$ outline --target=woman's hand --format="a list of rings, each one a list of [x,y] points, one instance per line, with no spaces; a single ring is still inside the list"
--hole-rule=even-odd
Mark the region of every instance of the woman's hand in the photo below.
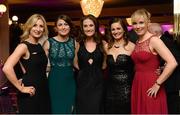
[[[160,85],[156,83],[152,86],[152,87],[147,90],[148,96],[153,97],[153,95],[155,99],[156,97],[156,96],[160,88]]]
[[[24,86],[24,84],[21,84],[21,89],[19,90],[23,93],[31,94],[30,95],[30,96],[34,96],[35,94],[35,88],[32,86]]]

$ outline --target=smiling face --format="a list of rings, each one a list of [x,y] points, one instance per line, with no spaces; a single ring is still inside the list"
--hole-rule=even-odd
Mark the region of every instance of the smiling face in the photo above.
[[[114,38],[114,39],[118,40],[122,38],[123,38],[124,31],[121,25],[120,26],[120,22],[114,22],[116,23],[112,23],[111,26],[111,33]]]
[[[132,22],[132,26],[134,30],[137,34],[137,35],[141,36],[145,34],[148,29],[148,24],[147,20],[144,20],[146,19],[142,16],[138,17],[135,18],[133,24]]]
[[[143,9],[140,9],[136,11],[131,15],[132,23],[133,30],[137,33],[138,36],[142,36],[145,35],[145,34],[148,30],[148,26],[150,22],[150,19],[151,15],[147,10]]]
[[[37,38],[37,39],[41,38],[44,32],[44,27],[45,29],[44,24],[44,22],[40,19],[38,19],[36,23],[34,25],[30,30],[30,32],[29,36],[34,37],[32,38]]]
[[[60,18],[57,22],[56,26],[56,30],[60,36],[68,36],[70,32],[70,27],[68,23],[61,19]]]
[[[84,20],[83,23],[83,28],[84,34],[88,37],[92,37],[95,33],[95,25],[93,21],[90,19],[88,18]]]

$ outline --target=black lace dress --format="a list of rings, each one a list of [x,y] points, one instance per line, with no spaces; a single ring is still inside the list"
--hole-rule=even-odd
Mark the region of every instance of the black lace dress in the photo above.
[[[117,57],[117,59],[115,61],[112,55],[107,55],[107,63],[109,76],[107,82],[106,81],[105,99],[105,107],[104,109],[105,113],[130,113],[131,108],[130,107],[130,99],[131,83],[133,76],[133,62],[130,56],[123,54],[119,54]]]

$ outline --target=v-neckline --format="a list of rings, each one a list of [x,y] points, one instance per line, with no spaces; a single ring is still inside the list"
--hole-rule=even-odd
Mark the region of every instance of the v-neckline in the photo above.
[[[87,52],[91,54],[96,51],[97,47],[97,44],[95,48],[92,52],[91,52],[87,50],[86,46],[84,44],[84,47],[86,51]]]
[[[119,56],[125,55],[126,56],[131,57],[129,55],[125,54],[118,54],[116,58],[111,54],[108,54],[108,56],[111,56],[113,60],[114,63],[116,63]]]

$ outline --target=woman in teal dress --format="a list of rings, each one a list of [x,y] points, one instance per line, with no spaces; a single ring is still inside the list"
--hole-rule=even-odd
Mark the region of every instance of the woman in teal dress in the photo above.
[[[57,36],[50,38],[45,42],[44,47],[46,54],[49,58],[50,71],[48,76],[50,93],[51,101],[51,105],[52,113],[58,114],[69,114],[73,112],[74,105],[75,101],[75,93],[76,89],[73,68],[73,63],[75,46],[75,42],[72,36],[71,35],[73,28],[71,21],[71,20],[68,16],[64,15],[60,15],[55,23],[55,27],[57,34],[58,32]]]

